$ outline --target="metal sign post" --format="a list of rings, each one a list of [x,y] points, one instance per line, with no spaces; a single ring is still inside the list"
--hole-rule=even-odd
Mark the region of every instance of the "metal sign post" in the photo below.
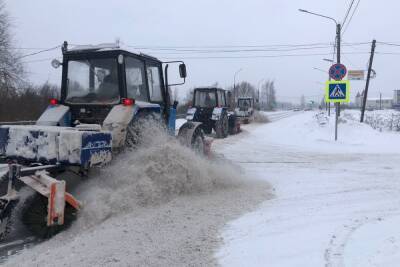
[[[326,84],[326,89],[325,100],[327,103],[331,103],[331,102],[335,103],[336,110],[335,119],[335,141],[337,141],[338,133],[338,125],[339,111],[338,113],[339,108],[339,104],[343,102],[347,103],[350,102],[350,84],[348,80],[343,80],[345,81],[327,81]]]

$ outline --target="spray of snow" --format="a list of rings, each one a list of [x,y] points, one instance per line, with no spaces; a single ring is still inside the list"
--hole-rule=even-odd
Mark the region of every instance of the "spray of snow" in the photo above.
[[[267,116],[263,113],[259,111],[255,110],[254,113],[254,121],[260,123],[266,123],[270,122],[270,121]]]
[[[108,218],[132,212],[139,209],[164,203],[180,195],[196,194],[233,186],[238,184],[238,170],[234,167],[220,162],[212,163],[202,156],[196,154],[188,148],[183,146],[174,138],[167,135],[165,129],[152,122],[145,122],[141,130],[139,145],[132,151],[126,151],[114,159],[113,163],[106,168],[99,170],[97,177],[91,179],[81,187],[78,197],[83,201],[84,207],[78,220],[73,228],[81,230],[100,223]]]

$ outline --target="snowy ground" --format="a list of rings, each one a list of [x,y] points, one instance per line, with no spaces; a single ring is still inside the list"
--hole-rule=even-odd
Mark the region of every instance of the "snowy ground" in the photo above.
[[[343,116],[339,128],[339,142],[334,141],[333,116],[323,125],[324,117],[315,118],[316,112],[271,113],[269,124],[254,123],[244,126],[241,134],[213,142],[216,163],[212,164],[173,144],[162,138],[156,142],[150,137],[149,149],[140,149],[133,155],[121,158],[84,187],[79,196],[85,202],[85,211],[71,229],[50,240],[9,259],[7,266],[201,266],[220,265],[227,266],[397,266],[400,259],[400,235],[398,229],[400,218],[399,146],[400,133],[380,132]],[[226,159],[238,166],[232,166]]]
[[[380,131],[393,131],[400,132],[400,111],[395,110],[391,109],[386,109],[384,110],[366,111],[364,119],[365,123],[369,125],[373,128]],[[344,110],[344,117],[348,119],[358,121],[360,120],[361,112],[358,110]]]
[[[343,121],[339,126],[339,140],[336,144],[333,140],[333,117],[325,127],[318,124],[314,112],[307,112],[283,120],[253,128],[247,132],[246,138],[231,138],[218,143],[216,149],[243,167],[248,175],[270,182],[274,189],[276,198],[264,203],[258,210],[230,223],[220,235],[224,238],[225,244],[216,255],[223,266],[397,266],[400,259],[400,238],[398,227],[400,220],[400,180],[399,152],[400,135],[396,133],[381,133],[366,125],[362,125],[354,121]]]

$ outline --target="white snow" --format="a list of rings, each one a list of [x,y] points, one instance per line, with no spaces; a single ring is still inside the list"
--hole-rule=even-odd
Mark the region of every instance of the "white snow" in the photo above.
[[[359,123],[358,121],[352,119],[348,119],[344,116],[340,118],[340,122],[338,128],[338,142],[334,141],[335,116],[333,112],[330,117],[327,117],[328,121],[327,125],[319,125],[315,112],[306,112],[301,115],[291,117],[290,119],[278,121],[271,126],[264,130],[263,136],[256,137],[259,142],[265,142],[272,139],[277,144],[283,145],[286,147],[308,151],[314,151],[330,153],[344,153],[348,152],[355,153],[396,153],[399,149],[392,144],[398,143],[399,135],[395,133],[387,133],[383,135],[379,132],[374,130],[368,125]]]
[[[36,123],[36,125],[53,126],[57,126],[62,120],[65,115],[69,112],[70,108],[66,106],[62,105],[58,105],[56,106],[52,106],[48,107],[45,111],[39,118]],[[62,123],[59,125],[63,125]]]
[[[62,161],[66,161],[72,164],[77,164],[81,163],[81,151],[86,148],[82,148],[82,136],[85,134],[96,134],[90,131],[80,131],[74,128],[68,127],[46,126],[38,126],[34,125],[30,126],[16,126],[0,126],[9,128],[9,140],[7,141],[6,154],[8,156],[22,157],[27,159],[38,160],[42,159]],[[100,155],[92,155],[98,159],[110,159],[110,155],[107,156],[98,154]],[[38,133],[38,137],[32,135]]]
[[[222,266],[398,266],[400,258],[400,238],[398,228],[400,220],[400,183],[398,179],[400,175],[400,150],[400,135],[396,133],[380,132],[354,121],[347,120],[339,124],[339,142],[333,141],[333,115],[326,126],[320,126],[315,116],[316,112],[306,112],[273,123],[255,127],[251,126],[244,128],[247,136],[243,138],[228,139],[216,143],[216,149],[243,167],[248,175],[271,183],[275,191],[275,199],[265,202],[256,210],[230,223],[221,234],[226,244],[215,254]]]
[[[144,130],[139,147],[133,151],[128,151],[117,158],[106,168],[91,171],[93,176],[80,186],[79,192],[71,192],[84,204],[78,219],[70,229],[41,244],[12,257],[6,262],[7,266],[185,266],[191,265],[196,266],[214,265],[213,251],[219,243],[216,232],[226,221],[234,218],[263,200],[270,196],[268,183],[240,183],[240,170],[222,161],[210,161],[179,144],[178,140],[168,135],[163,128],[150,128]],[[251,195],[246,194],[248,190],[253,191]]]
[[[210,193],[207,200],[219,195],[211,189],[231,176],[236,177],[236,170],[219,162],[211,164],[166,139],[153,137],[157,132],[149,132],[142,148],[114,162],[109,169],[103,170],[97,179],[91,180],[80,193],[85,207],[80,217],[72,229],[9,260],[8,266],[53,265],[87,265],[105,266],[156,265],[169,266],[192,265],[196,266],[213,265],[208,261],[199,261],[198,256],[216,243],[203,242],[188,229],[197,229],[204,234],[220,230],[219,237],[225,242],[214,254],[221,266],[397,266],[400,259],[400,235],[398,229],[400,221],[400,165],[400,133],[380,131],[343,115],[339,127],[339,141],[334,141],[334,115],[325,122],[323,115],[316,116],[316,112],[284,112],[280,113],[265,113],[273,122],[265,124],[255,123],[243,126],[243,133],[224,139],[215,140],[213,146],[216,156],[230,160],[241,167],[247,181],[259,180],[262,185],[265,181],[273,186],[274,198],[263,203],[255,210],[231,222],[222,229],[209,222],[225,216],[224,211],[240,204],[243,194],[224,196],[221,209],[213,211],[218,205],[202,201],[196,202],[202,191]],[[244,194],[252,196],[259,192],[250,186]],[[173,199],[180,194],[186,195],[183,200]],[[212,216],[205,216],[204,211],[213,210]],[[268,192],[267,188],[261,187],[261,191]],[[175,238],[183,236],[178,243]],[[188,217],[188,211],[193,211],[192,215]],[[198,228],[205,224],[208,228]]]

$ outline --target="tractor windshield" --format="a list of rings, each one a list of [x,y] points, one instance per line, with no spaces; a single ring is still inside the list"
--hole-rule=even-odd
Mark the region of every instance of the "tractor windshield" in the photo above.
[[[241,108],[250,108],[251,106],[251,99],[238,99],[238,106]]]
[[[114,104],[119,102],[120,98],[118,78],[117,63],[117,59],[106,58],[108,59],[68,60],[67,87],[66,102],[76,104]]]
[[[195,97],[194,106],[199,107],[208,108],[212,108],[216,107],[217,104],[216,99],[216,92],[214,91],[203,91],[197,90],[199,91],[195,91]]]

